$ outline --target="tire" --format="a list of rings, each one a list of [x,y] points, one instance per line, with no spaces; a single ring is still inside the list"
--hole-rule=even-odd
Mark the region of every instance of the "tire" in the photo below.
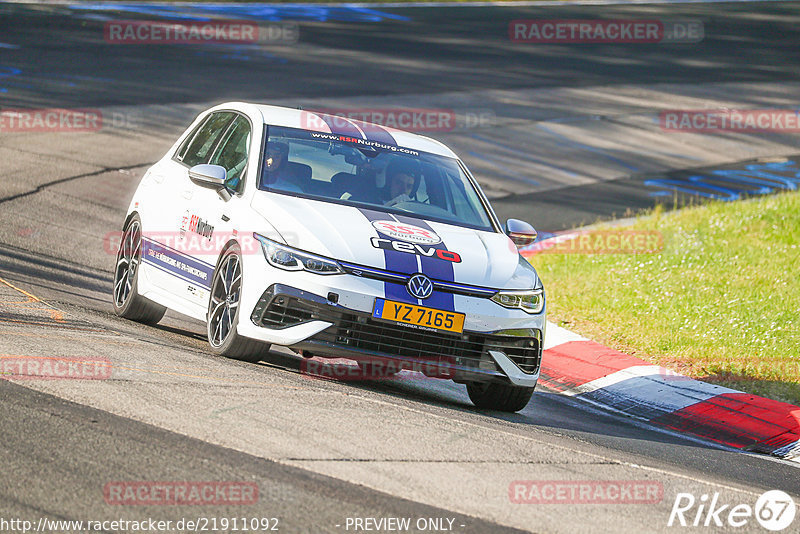
[[[213,351],[221,356],[253,363],[260,361],[268,351],[270,346],[262,342],[241,336],[236,331],[240,315],[239,305],[241,292],[242,272],[241,250],[235,243],[223,252],[214,273],[212,280],[207,317],[207,335],[208,341]]]
[[[150,325],[158,323],[163,317],[166,312],[166,308],[147,299],[138,294],[138,275],[142,252],[142,230],[141,221],[138,215],[134,215],[129,221],[125,227],[117,255],[114,271],[114,282],[112,292],[112,300],[115,313],[119,316],[131,320]]]
[[[531,398],[535,388],[522,387],[488,382],[471,382],[467,384],[467,390],[470,400],[479,408],[495,410],[507,412],[516,412],[522,410],[527,405]]]

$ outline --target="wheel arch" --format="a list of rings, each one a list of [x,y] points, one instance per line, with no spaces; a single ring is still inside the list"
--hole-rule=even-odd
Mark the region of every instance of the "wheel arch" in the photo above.
[[[242,247],[238,240],[234,238],[230,238],[225,244],[222,248],[216,260],[214,272],[216,273],[220,266],[220,264],[226,253],[234,246],[238,246],[241,252]]]
[[[209,289],[208,302],[206,306],[206,322],[209,318],[208,315],[210,303],[213,296],[213,285],[216,275],[227,252],[234,246],[238,246],[241,252],[241,245],[236,238],[230,238],[221,249],[215,262],[214,270],[212,274],[211,285]],[[239,265],[243,272],[244,271],[243,266]]]
[[[124,221],[122,228],[123,232],[126,229],[130,221],[136,216],[138,216],[141,221],[141,215],[138,211],[134,210],[127,215]]]

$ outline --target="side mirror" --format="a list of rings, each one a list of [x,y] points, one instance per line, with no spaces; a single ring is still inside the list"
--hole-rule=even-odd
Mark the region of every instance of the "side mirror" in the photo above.
[[[538,236],[537,231],[529,223],[515,219],[508,219],[506,223],[506,233],[517,247],[522,247],[534,243]]]
[[[231,196],[225,185],[226,184],[227,172],[225,168],[221,166],[212,164],[199,164],[190,168],[188,172],[189,178],[197,185],[217,190],[220,197],[225,201],[230,200]]]
[[[219,165],[207,164],[201,164],[191,167],[188,173],[191,180],[198,185],[213,188],[224,186],[227,174],[225,168]]]

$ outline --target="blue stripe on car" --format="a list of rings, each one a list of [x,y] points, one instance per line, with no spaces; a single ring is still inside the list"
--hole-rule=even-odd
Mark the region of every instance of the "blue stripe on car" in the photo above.
[[[378,125],[350,119],[343,117],[320,113],[315,114],[325,122],[334,134],[362,138],[392,146],[397,146],[397,143],[393,136],[384,128]]]
[[[455,282],[453,262],[448,261],[433,257],[421,256],[422,273],[432,279],[450,282]],[[432,295],[424,302],[428,306],[447,311],[454,311],[454,294],[440,291],[434,291]],[[435,234],[436,232],[423,220],[400,215],[393,215],[400,222],[420,227],[430,231]],[[431,245],[436,249],[447,250],[443,241],[435,245]]]
[[[198,285],[206,289],[210,289],[213,275],[214,267],[168,247],[160,243],[144,238],[143,240],[142,261],[158,268],[181,279]]]
[[[360,121],[350,121],[364,132],[368,140],[379,142],[391,146],[397,146],[397,142],[391,134],[387,130],[380,126],[373,124]]]
[[[316,115],[326,123],[331,130],[332,133],[339,135],[344,135],[363,139],[364,137],[359,129],[351,122],[347,118],[321,113],[316,113]]]
[[[416,255],[392,250],[382,249],[384,256],[386,269],[392,271],[407,274],[415,273],[418,271]],[[385,281],[384,286],[385,295],[387,299],[408,303],[418,304],[418,300],[409,294],[404,284]],[[385,213],[365,208],[358,208],[361,213],[371,222],[383,220],[391,220],[391,216]],[[390,237],[378,232],[380,237],[386,239],[391,239]]]

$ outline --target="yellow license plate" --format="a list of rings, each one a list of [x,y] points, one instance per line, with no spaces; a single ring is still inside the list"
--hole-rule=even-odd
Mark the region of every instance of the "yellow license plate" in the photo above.
[[[378,298],[373,309],[373,317],[381,319],[413,325],[425,329],[430,329],[462,333],[465,315],[460,313],[444,311],[416,305],[392,301]]]

